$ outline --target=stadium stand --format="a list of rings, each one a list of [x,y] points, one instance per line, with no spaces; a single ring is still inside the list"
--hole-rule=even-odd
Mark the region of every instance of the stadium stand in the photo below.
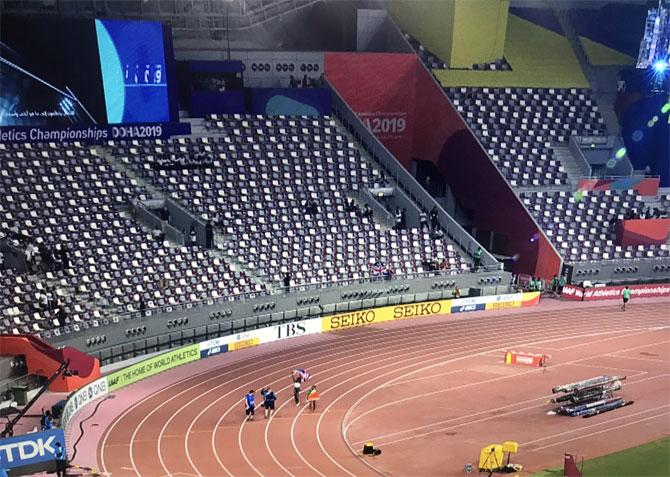
[[[605,129],[589,90],[579,89],[491,88],[447,88],[446,92],[470,126],[474,130],[496,164],[512,186],[564,185],[568,182],[564,166],[553,156],[552,144],[566,142],[571,134],[594,135],[603,134]]]
[[[405,32],[404,37],[416,52],[420,58],[426,65],[430,69],[448,69],[448,65],[442,61],[434,54],[423,46],[417,39],[413,38],[410,34]],[[512,69],[510,65],[504,57],[493,62],[477,64],[472,65],[472,70],[483,71],[511,71]]]
[[[223,259],[198,248],[177,246],[161,241],[140,226],[124,209],[132,200],[149,198],[146,191],[87,148],[39,144],[12,147],[0,146],[2,161],[0,168],[5,193],[0,200],[1,224],[12,240],[36,243],[42,252],[33,261],[35,274],[16,274],[9,270],[5,271],[0,294],[4,316],[0,328],[3,332],[26,333],[68,326],[75,330],[109,321],[109,311],[121,312],[135,310],[144,302],[148,308],[201,300],[262,289],[262,285],[253,285],[243,272],[233,272]],[[65,248],[69,266],[64,266],[58,250]],[[18,237],[8,230],[18,226]],[[41,295],[50,295],[48,301]]]
[[[615,230],[616,220],[625,218],[625,212],[633,210],[641,211],[646,207],[641,197],[631,190],[625,191],[611,191],[582,191],[576,194],[563,191],[553,192],[521,193],[524,203],[534,215],[565,260],[573,262],[615,259],[670,257],[670,244],[657,245],[621,247],[615,244],[616,235]]]
[[[571,135],[594,137],[607,135],[606,128],[590,89],[585,88],[462,87],[444,87],[447,95],[478,138],[497,167],[516,191],[567,263],[644,258],[668,258],[669,244],[629,246],[624,247],[615,244],[616,237],[615,224],[627,211],[634,210],[640,213],[649,207],[649,201],[632,191],[577,191],[578,176],[568,174],[568,169],[557,156],[555,149],[559,147],[565,148]],[[426,66],[431,69],[438,60],[422,53],[423,49],[415,41],[410,43]],[[662,195],[658,202],[664,206]]]
[[[346,209],[347,202],[361,190],[388,186],[390,182],[375,164],[363,159],[358,149],[333,118],[283,117],[232,115],[211,117],[208,122],[210,137],[179,138],[164,142],[142,144],[138,147],[115,145],[113,153],[128,165],[176,199],[184,201],[190,209],[218,226],[226,241],[220,246],[228,256],[261,275],[266,282],[279,283],[288,271],[296,284],[315,283],[365,277],[371,275],[375,266],[389,267],[397,274],[421,272],[425,269],[423,262],[436,258],[446,269],[467,270],[471,265],[447,239],[433,238],[430,233],[414,228],[396,230],[374,219]],[[155,171],[155,162],[162,156],[176,153],[192,157],[202,154],[215,157],[214,161],[203,168]],[[317,213],[311,213],[305,209],[308,199],[317,203]]]

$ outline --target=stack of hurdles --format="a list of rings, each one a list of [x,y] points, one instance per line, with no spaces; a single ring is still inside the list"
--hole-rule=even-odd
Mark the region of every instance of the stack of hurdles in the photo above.
[[[587,418],[633,404],[634,401],[628,401],[621,397],[615,396],[614,393],[622,388],[622,382],[627,376],[613,376],[603,375],[582,381],[554,387],[552,393],[561,395],[553,398],[548,402],[561,405],[548,412],[549,415],[581,416]]]

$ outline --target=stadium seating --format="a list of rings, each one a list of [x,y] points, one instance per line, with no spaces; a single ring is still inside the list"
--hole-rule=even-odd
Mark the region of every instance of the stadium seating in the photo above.
[[[567,176],[563,165],[553,157],[552,143],[566,143],[571,135],[596,135],[605,134],[605,127],[589,90],[575,89],[499,88],[447,88],[446,92],[459,112],[477,135],[495,163],[513,187],[563,185],[567,183]]]
[[[452,244],[445,239],[434,239],[428,234],[415,229],[393,230],[374,220],[345,210],[348,197],[361,189],[387,185],[388,181],[377,167],[361,157],[357,148],[331,118],[234,115],[209,118],[211,136],[142,143],[132,146],[114,145],[114,154],[145,177],[203,217],[214,222],[227,239],[223,247],[228,255],[275,284],[281,282],[284,273],[290,272],[295,284],[355,279],[370,276],[375,265],[390,266],[395,273],[423,272],[422,262],[433,257],[446,262],[451,270],[469,269],[469,265]],[[198,157],[204,154],[215,159],[204,167],[172,170],[157,169],[156,163],[183,156]],[[309,198],[318,203],[319,213],[307,214],[304,205]]]
[[[0,200],[0,228],[7,230],[14,224],[19,224],[22,235],[53,250],[59,245],[67,248],[71,267],[66,270],[52,270],[35,274],[16,275],[10,270],[3,270],[0,297],[2,303],[0,331],[18,333],[70,326],[75,330],[99,324],[99,320],[108,320],[109,311],[120,312],[137,310],[141,298],[149,308],[215,298],[264,289],[262,285],[253,284],[244,273],[234,273],[223,259],[196,247],[176,247],[158,241],[122,210],[131,200],[149,198],[145,191],[121,172],[115,170],[103,159],[92,154],[90,149],[72,147],[64,149],[54,145],[37,144],[13,147],[0,146],[0,178],[5,193]],[[58,319],[54,311],[40,307],[38,293],[43,293],[49,287],[64,307],[65,316]]]
[[[624,213],[629,210],[643,211],[645,205],[641,197],[631,190],[626,191],[582,191],[576,194],[564,191],[552,192],[522,193],[521,197],[524,203],[534,216],[566,261],[572,262],[616,259],[670,257],[670,244],[657,245],[631,247],[622,247],[615,244],[616,235],[615,230],[616,220],[624,218]]]
[[[435,55],[424,47],[420,42],[407,33],[404,33],[404,36],[417,53],[420,58],[426,65],[430,69],[448,69],[448,65],[442,61]],[[476,64],[472,66],[472,70],[485,71],[511,71],[512,69],[508,62],[503,58],[490,63]]]

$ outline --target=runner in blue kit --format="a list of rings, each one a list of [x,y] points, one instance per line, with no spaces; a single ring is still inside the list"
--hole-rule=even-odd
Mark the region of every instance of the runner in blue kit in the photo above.
[[[245,396],[245,400],[246,410],[247,421],[252,421],[254,416],[255,408],[255,397],[254,390],[250,390],[248,394]]]

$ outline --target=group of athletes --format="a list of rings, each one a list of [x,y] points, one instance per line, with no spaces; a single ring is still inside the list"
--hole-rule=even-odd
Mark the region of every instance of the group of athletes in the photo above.
[[[261,405],[264,410],[264,416],[266,420],[274,415],[277,396],[270,386],[262,388],[260,392],[262,399]],[[300,369],[300,373],[295,371],[291,373],[294,401],[298,407],[300,404],[300,393],[302,388],[302,384],[309,379],[309,374]],[[247,421],[253,421],[256,404],[255,392],[252,388],[246,395],[244,399],[246,418]],[[320,396],[318,391],[316,385],[311,385],[306,393],[306,400],[311,412],[316,411],[316,403]]]

